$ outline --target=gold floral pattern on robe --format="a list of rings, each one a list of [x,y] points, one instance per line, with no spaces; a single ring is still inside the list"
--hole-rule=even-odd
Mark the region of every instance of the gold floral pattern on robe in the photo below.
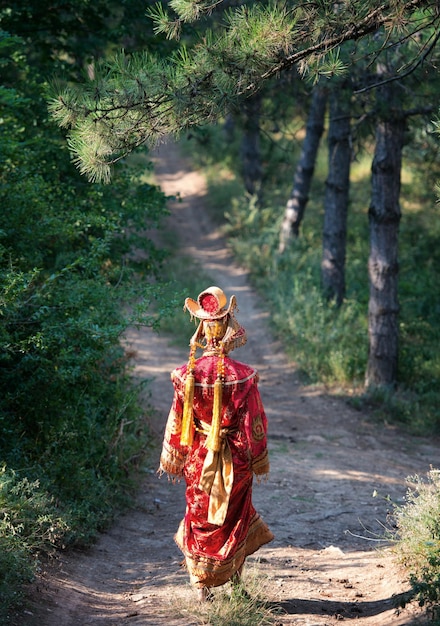
[[[196,427],[193,445],[189,447],[180,445],[180,438],[186,370],[186,364],[178,368],[171,375],[174,387],[174,396],[166,427],[160,462],[160,471],[175,477],[184,477],[186,482],[186,512],[175,537],[176,542],[184,554],[191,582],[198,586],[216,586],[224,584],[240,569],[246,557],[273,539],[273,535],[252,504],[252,491],[253,475],[264,476],[269,472],[269,461],[267,449],[267,420],[258,388],[258,374],[252,367],[235,360],[225,357],[225,379],[223,387],[221,425],[223,435],[226,439],[224,447],[232,461],[232,486],[228,486],[227,504],[215,501],[206,490],[206,481],[201,480],[204,465],[212,466],[212,459],[206,459],[208,451],[204,444],[212,413],[214,383],[217,373],[217,356],[203,356],[196,361],[193,412]],[[221,521],[216,525],[212,520]]]

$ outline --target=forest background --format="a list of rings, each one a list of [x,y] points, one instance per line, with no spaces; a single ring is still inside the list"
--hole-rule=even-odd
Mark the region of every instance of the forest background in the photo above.
[[[0,172],[2,213],[0,217],[1,326],[0,409],[0,590],[4,620],[40,560],[58,549],[90,542],[134,490],[133,472],[148,451],[148,432],[122,340],[125,328],[138,324],[169,326],[167,320],[181,306],[182,296],[205,286],[199,269],[181,271],[173,262],[172,245],[156,246],[146,233],[163,230],[160,222],[167,212],[164,194],[152,183],[147,150],[144,145],[113,168],[111,183],[86,181],[73,162],[69,144],[86,174],[99,179],[99,168],[84,170],[84,149],[94,145],[95,136],[80,145],[71,132],[69,143],[48,113],[48,99],[56,77],[73,85],[91,80],[95,112],[109,95],[110,81],[127,79],[125,59],[139,51],[141,62],[130,67],[130,73],[147,63],[151,76],[165,76],[181,107],[173,113],[180,125],[167,118],[144,141],[184,132],[187,153],[208,176],[210,205],[223,227],[236,256],[247,266],[272,315],[274,327],[308,382],[325,384],[335,393],[347,395],[355,405],[374,407],[377,420],[399,420],[412,433],[439,433],[439,265],[436,185],[440,179],[436,129],[438,78],[438,10],[428,3],[394,3],[395,31],[376,21],[372,39],[338,48],[332,56],[313,58],[304,68],[294,64],[269,76],[246,98],[223,87],[221,107],[201,80],[194,59],[185,50],[207,51],[195,36],[194,15],[168,21],[164,11],[156,9],[156,23],[145,15],[149,3],[132,0],[117,3],[84,1],[68,7],[61,0],[44,9],[39,2],[9,3],[1,9]],[[389,213],[378,219],[398,232],[398,255],[386,271],[399,287],[390,304],[390,319],[398,339],[396,364],[386,385],[368,381],[371,229],[377,205],[372,179],[381,129],[386,139],[396,119],[400,134],[395,145],[402,158],[387,164],[383,171],[398,170],[397,196],[391,197]],[[246,65],[255,68],[246,85],[266,71],[262,59],[255,59],[256,26],[249,34]],[[328,227],[330,190],[336,190],[344,211],[336,227]],[[325,2],[321,13],[306,21],[322,31],[336,29]],[[392,107],[377,99],[377,83],[397,88]],[[72,106],[79,129],[91,98],[79,100],[76,90]],[[337,172],[346,178],[332,180],[335,145],[348,155]],[[305,162],[305,139],[315,129],[315,160]],[[140,140],[131,134],[119,150],[124,157]],[[180,42],[159,35],[171,26],[182,32]],[[203,29],[221,22],[213,13],[204,18]],[[329,257],[337,285],[325,282]],[[404,7],[414,5],[413,21],[404,22]],[[311,115],[317,97],[321,95],[321,118]],[[104,133],[115,130],[102,114]],[[172,54],[172,75],[162,71]],[[139,102],[123,110],[138,114]],[[181,82],[187,72],[198,81]],[[309,186],[297,187],[309,173]],[[295,204],[300,194],[303,205],[299,213]],[[154,51],[154,59],[144,57],[146,51]]]

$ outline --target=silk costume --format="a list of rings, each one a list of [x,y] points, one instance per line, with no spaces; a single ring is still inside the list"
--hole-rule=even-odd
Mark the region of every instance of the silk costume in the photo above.
[[[219,356],[207,353],[195,361],[193,410],[194,436],[192,446],[182,445],[181,437],[185,382],[187,375],[187,364],[175,369],[171,375],[174,388],[174,396],[166,426],[160,461],[160,470],[175,478],[183,477],[186,482],[186,512],[175,536],[175,541],[184,555],[191,583],[197,587],[214,587],[224,584],[240,571],[246,557],[273,539],[273,535],[252,504],[253,473],[259,478],[269,472],[267,444],[267,420],[259,393],[257,371],[249,366],[225,356],[221,414],[221,448],[219,452],[209,451],[205,444],[212,420],[214,389]]]

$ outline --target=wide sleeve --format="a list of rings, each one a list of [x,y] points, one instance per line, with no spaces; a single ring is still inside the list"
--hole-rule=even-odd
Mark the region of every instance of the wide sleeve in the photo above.
[[[257,475],[264,475],[269,473],[269,457],[267,447],[267,419],[256,382],[255,381],[247,397],[247,409],[245,415],[245,430],[248,441],[251,457],[252,470]]]
[[[183,404],[181,395],[176,387],[175,389],[172,405],[167,420],[160,459],[159,474],[164,472],[170,475],[178,477],[182,476],[189,447],[180,445],[180,440],[182,424]]]

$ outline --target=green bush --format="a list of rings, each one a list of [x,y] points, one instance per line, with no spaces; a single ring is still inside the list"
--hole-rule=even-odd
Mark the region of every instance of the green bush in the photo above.
[[[425,479],[417,475],[407,478],[408,488],[404,504],[394,506],[394,517],[397,529],[395,540],[395,551],[398,559],[408,572],[411,586],[411,599],[416,599],[420,606],[426,607],[432,618],[431,624],[440,624],[440,470],[431,468]]]
[[[66,546],[88,544],[111,519],[116,508],[127,503],[133,490],[132,475],[152,443],[139,398],[140,389],[130,377],[130,359],[120,339],[129,324],[155,324],[174,300],[162,303],[159,277],[164,255],[146,235],[146,230],[157,228],[165,212],[163,192],[145,182],[129,163],[117,170],[112,186],[92,185],[80,177],[71,161],[65,140],[47,119],[44,81],[26,62],[26,49],[17,38],[0,37],[0,59],[7,86],[0,89],[0,350],[0,558],[0,622],[7,619],[9,609],[19,599],[21,583],[31,577],[40,560]]]

